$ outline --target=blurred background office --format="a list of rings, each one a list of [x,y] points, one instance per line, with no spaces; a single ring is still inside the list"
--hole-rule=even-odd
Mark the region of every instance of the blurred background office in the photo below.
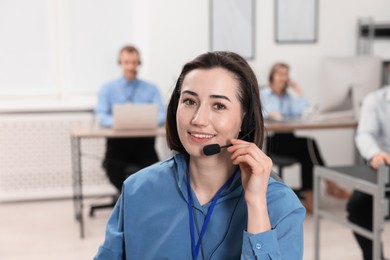
[[[323,72],[333,74],[326,69],[335,65],[326,65],[331,58],[377,57],[380,65],[374,69],[381,73],[371,78],[373,89],[389,83],[390,45],[390,1],[386,0],[301,0],[297,1],[279,0],[270,1],[260,0],[194,0],[190,1],[170,0],[162,1],[140,0],[93,1],[59,0],[0,0],[0,239],[0,259],[91,259],[102,239],[108,211],[86,220],[86,238],[79,239],[78,226],[73,216],[72,191],[72,169],[69,131],[75,125],[94,125],[96,120],[93,115],[99,89],[103,83],[120,75],[121,71],[117,63],[117,52],[123,45],[134,44],[141,49],[143,62],[138,75],[157,85],[165,103],[183,64],[203,52],[220,48],[218,39],[232,35],[232,47],[246,57],[257,74],[260,85],[267,85],[270,65],[282,60],[291,66],[290,76],[298,81],[313,111],[320,107],[326,93],[333,94],[332,81],[327,77],[324,83]],[[115,192],[105,176],[100,164],[104,151],[104,139],[93,139],[83,142],[83,192],[91,204]],[[311,131],[303,130],[295,134],[315,138],[328,165],[353,164],[355,159],[354,128]],[[360,252],[349,231],[344,231],[350,241],[343,246],[332,239],[339,236],[340,226],[328,224],[324,246],[330,249],[324,259],[359,259]],[[294,165],[284,171],[285,181],[293,187],[300,186],[299,165]],[[313,259],[312,228],[309,215],[305,233],[305,259]],[[248,30],[236,30],[244,46],[234,46],[235,29],[223,34],[224,23]],[[162,137],[158,137],[156,147],[161,160],[170,156]],[[329,200],[328,207],[343,208],[342,202]],[[384,246],[390,239],[388,223],[384,238]],[[385,255],[390,256],[390,248],[385,246]],[[378,34],[373,33],[375,28],[383,29]],[[348,63],[340,68],[349,69]]]

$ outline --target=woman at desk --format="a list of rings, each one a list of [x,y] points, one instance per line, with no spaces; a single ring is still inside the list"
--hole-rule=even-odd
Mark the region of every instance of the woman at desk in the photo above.
[[[306,210],[288,186],[270,176],[273,162],[260,149],[263,141],[264,127],[257,80],[248,63],[239,55],[229,52],[210,52],[201,55],[184,66],[171,96],[167,111],[166,133],[168,146],[178,153],[172,158],[144,169],[127,178],[123,185],[122,193],[107,224],[106,237],[95,258],[96,259],[279,259],[303,259],[303,223]],[[218,149],[212,154],[206,155],[205,147],[214,144],[227,145],[222,150]]]
[[[309,104],[307,100],[304,96],[302,90],[298,84],[289,78],[289,66],[284,63],[277,63],[272,66],[269,76],[269,87],[265,87],[261,89],[261,97],[264,108],[264,115],[271,120],[282,120],[287,118],[300,117]],[[314,139],[302,137],[297,137],[292,133],[276,133],[271,136],[267,137],[266,147],[266,151],[270,154],[285,156],[296,159],[301,165],[301,180],[302,186],[298,193],[301,194],[304,200],[303,202],[308,212],[312,212],[313,184],[313,165],[325,165]],[[331,181],[327,181],[327,193],[335,197],[345,199],[349,197],[349,193]]]

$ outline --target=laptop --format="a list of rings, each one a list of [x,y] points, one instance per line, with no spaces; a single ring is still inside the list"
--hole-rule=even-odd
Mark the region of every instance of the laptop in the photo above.
[[[150,129],[154,129],[158,127],[158,105],[154,104],[141,104],[128,103],[124,104],[113,104],[113,129],[118,130],[129,130]]]

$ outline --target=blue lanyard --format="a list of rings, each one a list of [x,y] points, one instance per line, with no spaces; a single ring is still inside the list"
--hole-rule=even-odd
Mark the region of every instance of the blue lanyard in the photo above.
[[[189,218],[190,222],[191,244],[191,245],[193,260],[196,260],[198,255],[201,243],[201,241],[204,235],[208,225],[216,203],[222,192],[224,190],[231,184],[238,170],[238,166],[232,176],[228,179],[225,183],[218,191],[213,199],[210,207],[204,221],[198,241],[195,246],[195,243],[194,218],[192,204],[193,198],[192,200],[192,195],[190,183],[190,177],[189,164],[187,170],[188,174],[187,179],[187,183],[188,201],[187,201],[189,212],[190,217]]]

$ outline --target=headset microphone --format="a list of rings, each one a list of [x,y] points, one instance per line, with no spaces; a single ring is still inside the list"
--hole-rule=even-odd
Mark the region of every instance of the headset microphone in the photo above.
[[[221,146],[218,144],[211,144],[203,147],[203,153],[207,156],[209,156],[220,153],[221,151],[221,149],[227,148],[231,146],[232,146],[232,144],[228,144],[228,145]],[[256,128],[252,128],[248,133],[238,139],[244,140],[242,139],[244,139],[252,133],[255,129]]]
[[[206,156],[210,156],[221,152],[221,149],[226,148],[230,146],[232,146],[232,144],[227,145],[223,146],[221,146],[218,144],[210,144],[212,145],[208,145],[204,146],[203,151]]]

